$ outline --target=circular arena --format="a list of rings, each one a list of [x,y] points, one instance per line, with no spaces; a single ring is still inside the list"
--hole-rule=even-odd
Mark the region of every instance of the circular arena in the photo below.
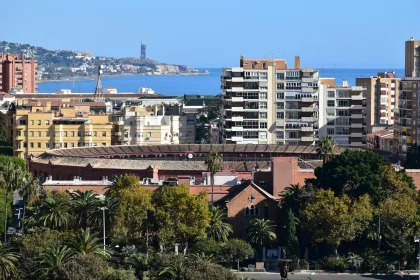
[[[315,146],[295,146],[273,145],[239,144],[180,144],[182,145],[127,146],[85,147],[51,150],[29,160],[29,169],[36,176],[45,178],[50,177],[55,180],[72,180],[75,176],[88,180],[98,180],[106,176],[110,178],[116,175],[128,173],[135,174],[142,178],[154,178],[158,177],[163,179],[182,176],[201,176],[208,170],[204,162],[207,154],[212,151],[218,152],[223,157],[224,163],[224,170],[239,172],[251,172],[256,165],[261,169],[268,168],[273,157],[297,157],[302,160],[317,163],[320,157]],[[337,154],[343,150],[339,148]]]

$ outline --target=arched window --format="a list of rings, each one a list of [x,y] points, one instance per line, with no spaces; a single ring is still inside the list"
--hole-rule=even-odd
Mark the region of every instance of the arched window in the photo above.
[[[245,216],[251,216],[249,217],[259,216],[260,212],[259,214],[259,207],[257,207],[254,205],[250,205],[245,208]]]

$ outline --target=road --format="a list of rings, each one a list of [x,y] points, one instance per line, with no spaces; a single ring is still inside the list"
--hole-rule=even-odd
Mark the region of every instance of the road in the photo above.
[[[320,275],[314,274],[316,275],[289,274],[289,280],[337,280],[335,279],[344,280],[415,280],[419,279],[418,275],[410,276],[406,275],[403,277],[395,275],[346,275],[340,274]],[[258,280],[280,280],[279,274],[269,273],[241,273],[243,278],[248,277],[254,278]]]

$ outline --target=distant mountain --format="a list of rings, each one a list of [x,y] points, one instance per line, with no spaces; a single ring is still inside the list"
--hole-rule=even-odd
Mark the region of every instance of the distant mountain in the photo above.
[[[87,51],[53,50],[32,46],[28,44],[21,44],[3,41],[0,44],[0,52],[7,53],[24,55],[26,59],[34,59],[38,61],[38,80],[65,80],[73,78],[83,78],[96,76],[98,65],[104,65],[104,75],[190,75],[207,74],[207,72],[201,73],[197,70],[184,65],[175,65],[160,63],[156,61],[148,59],[141,59],[132,57],[116,59],[111,57],[95,56]]]

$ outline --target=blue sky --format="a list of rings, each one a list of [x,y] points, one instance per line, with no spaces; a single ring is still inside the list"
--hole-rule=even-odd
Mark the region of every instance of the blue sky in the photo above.
[[[25,43],[52,49],[87,50],[96,55],[119,57],[139,56],[141,40],[147,42],[147,57],[166,63],[186,64],[195,67],[229,67],[238,65],[240,55],[247,57],[271,57],[286,58],[290,65],[295,55],[300,55],[302,67],[349,68],[373,68],[396,69],[404,67],[404,41],[412,36],[420,40],[420,31],[415,22],[415,13],[410,15],[411,11],[418,11],[420,7],[420,0],[393,1],[389,0],[354,0],[350,1],[328,0],[278,0],[262,1],[216,0],[200,1],[180,0],[176,1],[156,0],[36,0],[2,0],[3,10],[9,12],[2,12],[2,28],[0,28],[0,40]]]

